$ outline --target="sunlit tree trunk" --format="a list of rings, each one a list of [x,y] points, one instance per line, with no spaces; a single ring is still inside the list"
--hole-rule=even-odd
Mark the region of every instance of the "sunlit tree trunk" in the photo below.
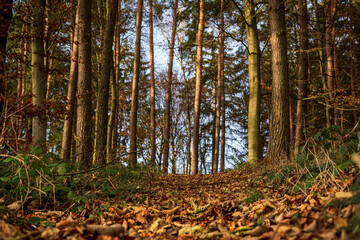
[[[298,98],[297,103],[296,126],[295,138],[294,149],[294,156],[297,157],[299,153],[301,145],[305,142],[303,131],[306,124],[306,120],[305,118],[307,111],[306,101],[302,99],[307,97],[308,71],[308,50],[309,46],[308,33],[309,22],[308,21],[307,0],[298,0],[298,15],[300,27],[299,40],[299,50],[298,85]]]
[[[149,28],[150,36],[149,34],[150,48],[150,101],[150,119],[151,123],[150,132],[151,130],[150,137],[151,150],[150,157],[150,164],[151,166],[155,166],[156,144],[156,125],[155,119],[156,121],[155,104],[155,79],[154,74],[155,70],[154,61],[154,53],[153,32],[153,1],[149,0]]]
[[[132,100],[131,105],[130,128],[130,135],[129,158],[129,164],[137,164],[137,133],[136,129],[137,125],[137,121],[138,99],[138,84],[140,77],[140,59],[141,37],[142,11],[143,7],[143,0],[138,0],[137,12],[136,29],[135,49],[134,66],[132,85]]]
[[[91,97],[92,88],[91,90],[91,0],[78,0],[79,16],[79,38],[78,61],[78,80],[77,91],[78,95],[77,104],[76,138],[76,162],[89,166],[91,163],[92,152],[91,119],[92,118],[91,111],[92,108]]]
[[[116,16],[118,9],[118,0],[110,0],[109,11],[107,18],[104,35],[104,42],[101,55],[101,74],[99,82],[99,90],[97,101],[96,133],[95,144],[95,162],[99,164],[106,162],[106,150],[107,132],[108,116],[109,106],[108,108],[109,96],[110,74],[112,63],[112,49],[114,34],[114,29],[116,20]]]
[[[198,166],[199,148],[198,150],[199,142],[199,133],[200,107],[201,103],[202,71],[202,42],[204,27],[205,2],[205,0],[200,0],[200,10],[199,15],[198,30],[196,38],[196,45],[197,43],[196,52],[196,77],[194,109],[194,119],[193,132],[192,153],[191,174],[197,174],[198,170]]]
[[[163,172],[167,173],[168,171],[168,164],[169,154],[170,140],[171,118],[171,113],[172,91],[172,85],[173,65],[174,51],[175,41],[175,37],[177,25],[177,10],[178,0],[174,0],[173,5],[173,16],[172,31],[170,44],[169,59],[168,70],[167,74],[166,87],[165,114],[164,118],[165,122],[164,135],[164,141],[163,164]]]
[[[6,92],[6,85],[5,70],[6,48],[7,41],[8,37],[8,31],[12,17],[13,0],[3,0],[0,4],[0,23],[1,21],[0,28],[0,120],[2,115],[5,103],[4,98],[5,100]]]
[[[224,80],[224,24],[224,0],[221,0],[220,11],[220,19],[219,32],[218,45],[219,43],[218,61],[217,68],[218,66],[217,80],[216,103],[217,103],[216,108],[215,128],[214,145],[214,153],[212,173],[218,173],[220,142],[220,131],[221,109],[221,98],[223,90],[222,87],[222,83]]]
[[[33,33],[33,38],[31,46],[32,58],[31,62],[33,103],[38,109],[38,116],[33,117],[32,122],[32,141],[33,145],[40,148],[44,150],[46,149],[46,119],[42,117],[44,110],[44,101],[46,98],[46,90],[47,82],[46,84],[47,77],[45,72],[44,59],[44,13],[46,1],[44,0],[38,0],[34,2],[32,27]]]
[[[287,48],[285,14],[285,6],[283,0],[269,0],[269,12],[270,30],[271,34],[270,39],[272,55],[272,89],[271,112],[269,135],[269,141],[268,150],[266,158],[272,161],[281,161],[281,159],[288,159],[290,151],[289,115],[289,88],[288,71]]]
[[[108,128],[106,142],[106,163],[107,163],[111,162],[114,158],[114,143],[112,143],[116,140],[114,139],[116,128],[116,123],[117,113],[118,101],[117,103],[118,96],[115,78],[114,73],[114,68],[113,64],[111,64],[110,75],[110,83],[111,99],[111,103],[110,114],[108,122]]]
[[[64,124],[64,130],[62,138],[61,159],[66,160],[70,159],[71,151],[71,145],[73,132],[73,128],[75,109],[75,95],[77,90],[78,72],[78,41],[79,33],[78,26],[79,22],[78,19],[79,15],[78,13],[79,9],[78,7],[75,14],[75,18],[73,26],[73,32],[71,41],[72,47],[71,46],[70,63],[70,75],[69,79],[67,97],[66,114]]]
[[[248,162],[252,164],[256,163],[259,160],[261,151],[260,136],[260,68],[260,55],[259,42],[257,30],[257,22],[255,12],[255,5],[253,0],[244,0],[245,15],[246,25],[246,30],[248,45],[248,63],[249,85],[249,97],[248,120]]]

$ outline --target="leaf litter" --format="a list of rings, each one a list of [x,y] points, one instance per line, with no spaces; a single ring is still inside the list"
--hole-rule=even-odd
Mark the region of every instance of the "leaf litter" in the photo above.
[[[55,210],[41,209],[41,204],[32,204],[38,208],[21,209],[18,201],[5,206],[0,205],[0,239],[165,239],[271,239],[275,240],[286,239],[292,240],[299,239],[360,239],[360,198],[358,189],[351,191],[352,185],[358,184],[359,178],[358,167],[347,173],[342,173],[341,177],[334,177],[322,184],[317,184],[294,191],[302,174],[290,174],[284,181],[275,183],[269,180],[268,176],[257,166],[249,166],[226,173],[203,175],[155,175],[148,179],[148,184],[139,185],[146,189],[130,194],[123,190],[122,195],[111,198],[90,198],[79,211],[72,211],[71,205],[64,205]],[[29,205],[36,200],[30,199]]]

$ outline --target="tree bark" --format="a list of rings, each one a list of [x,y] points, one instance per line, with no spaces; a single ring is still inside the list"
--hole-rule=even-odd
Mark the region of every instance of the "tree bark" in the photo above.
[[[138,99],[138,84],[140,77],[140,60],[141,38],[141,30],[142,18],[143,0],[138,0],[137,13],[136,29],[135,50],[134,65],[132,87],[132,100],[131,105],[130,128],[130,135],[129,158],[129,164],[133,164],[133,165],[137,163],[137,133],[136,129],[137,125],[137,121]]]
[[[220,131],[221,105],[221,98],[223,90],[222,87],[222,83],[224,80],[224,24],[224,0],[221,0],[220,11],[220,21],[219,32],[218,45],[219,43],[218,62],[217,66],[218,68],[217,77],[217,81],[216,104],[217,102],[216,109],[215,129],[214,144],[214,157],[213,164],[212,173],[217,173],[218,171],[219,160],[220,138]]]
[[[325,16],[326,14],[325,23],[325,60],[326,72],[327,92],[328,90],[331,106],[334,102],[335,95],[334,92],[335,77],[334,58],[334,38],[335,34],[334,19],[336,8],[337,0],[325,0]],[[329,110],[330,114],[330,126],[332,122],[331,120],[331,116],[335,112]]]
[[[68,86],[66,113],[64,124],[64,130],[62,139],[61,158],[63,160],[69,160],[71,155],[72,138],[73,132],[73,128],[75,109],[75,103],[76,99],[75,97],[77,89],[78,75],[78,52],[79,30],[78,26],[79,22],[79,7],[75,14],[75,19],[73,27],[73,32],[71,42],[72,44],[70,58],[70,74]]]
[[[78,87],[77,111],[76,134],[76,161],[85,165],[90,166],[92,161],[91,160],[92,155],[91,118],[92,118],[91,113],[92,106],[91,95],[92,90],[91,87],[91,0],[78,0],[79,16],[79,38],[78,61]]]
[[[304,136],[303,131],[306,125],[306,121],[305,117],[307,113],[307,106],[306,101],[302,98],[306,98],[308,90],[307,88],[308,80],[308,70],[309,66],[308,61],[308,53],[309,43],[308,30],[309,24],[307,6],[307,0],[298,0],[298,15],[300,28],[299,39],[299,57],[298,80],[298,98],[297,105],[296,124],[294,150],[294,155],[296,159],[300,151],[301,144],[304,144]]]
[[[191,174],[197,174],[198,170],[198,166],[199,148],[198,150],[199,142],[199,133],[200,107],[201,103],[202,71],[202,42],[204,27],[205,0],[200,0],[200,4],[198,30],[196,40],[197,47],[196,50],[196,79],[194,109],[194,120],[193,131],[192,154]]]
[[[169,57],[169,62],[167,76],[166,87],[165,114],[164,118],[165,122],[164,137],[164,141],[163,164],[163,172],[167,173],[168,171],[168,162],[169,156],[170,140],[171,118],[171,113],[172,91],[172,84],[173,66],[174,50],[175,42],[175,38],[177,23],[177,10],[178,0],[174,0],[173,5],[173,17],[172,30],[170,46]]]
[[[13,0],[5,0],[0,3],[0,23],[1,21],[0,30],[0,117],[1,117],[4,109],[5,103],[6,89],[7,87],[5,73],[6,46],[8,37],[8,31],[12,17],[13,17],[12,11],[13,7]]]
[[[45,18],[44,13],[46,1],[44,0],[38,0],[34,2],[33,15],[32,27],[33,31],[33,38],[31,46],[32,52],[31,68],[32,76],[32,84],[33,104],[37,109],[37,116],[33,117],[32,122],[32,141],[33,145],[45,151],[46,149],[46,119],[43,118],[44,112],[44,101],[46,98],[46,83],[47,77],[45,72],[44,59],[44,20]]]
[[[108,107],[109,97],[110,74],[112,63],[112,49],[114,34],[114,29],[116,20],[116,16],[118,9],[118,0],[110,0],[109,11],[106,22],[105,31],[104,42],[101,55],[101,76],[99,82],[99,91],[97,101],[97,115],[95,146],[95,162],[98,164],[102,164],[106,163],[106,151],[107,131],[108,117],[109,105]]]
[[[283,0],[269,0],[269,15],[271,36],[270,39],[272,55],[272,89],[271,110],[270,131],[268,150],[266,158],[272,161],[280,161],[285,159],[289,159],[290,147],[289,140],[290,142],[290,135],[289,130],[290,126],[289,113],[289,90],[288,71],[287,48],[285,14],[285,6]]]
[[[257,22],[255,12],[255,5],[253,0],[244,0],[245,14],[246,26],[246,30],[248,45],[248,63],[249,85],[249,97],[248,120],[248,162],[252,164],[256,163],[260,159],[261,155],[260,132],[260,80],[260,52],[258,35],[257,30]]]
[[[154,61],[154,53],[153,32],[153,1],[149,0],[149,28],[150,34],[149,38],[150,44],[150,117],[151,125],[150,129],[151,133],[150,140],[151,147],[150,160],[150,164],[153,168],[155,166],[156,142],[156,124],[155,119],[156,121],[155,104],[155,79],[154,74],[155,70]]]

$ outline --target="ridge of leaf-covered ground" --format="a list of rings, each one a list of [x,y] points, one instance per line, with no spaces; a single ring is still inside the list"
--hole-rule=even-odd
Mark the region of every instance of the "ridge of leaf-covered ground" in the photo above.
[[[109,178],[105,181],[110,188],[103,188],[109,191],[116,190],[115,194],[106,197],[101,190],[89,189],[93,197],[73,197],[74,202],[53,203],[50,198],[45,202],[39,202],[39,199],[30,197],[7,205],[3,197],[0,207],[0,239],[275,239],[360,239],[360,196],[359,187],[360,183],[359,168],[355,166],[350,167],[338,174],[322,171],[315,175],[308,169],[299,169],[290,166],[277,168],[273,167],[245,166],[227,173],[189,176],[185,175],[160,175],[148,173],[127,187],[121,188],[116,183],[116,179]],[[87,181],[91,181],[91,172],[83,175]]]

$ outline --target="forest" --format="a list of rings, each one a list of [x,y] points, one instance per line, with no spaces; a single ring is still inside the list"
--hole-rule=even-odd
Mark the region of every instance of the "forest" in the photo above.
[[[0,0],[0,239],[293,239],[360,239],[360,2],[355,0],[61,0]]]

